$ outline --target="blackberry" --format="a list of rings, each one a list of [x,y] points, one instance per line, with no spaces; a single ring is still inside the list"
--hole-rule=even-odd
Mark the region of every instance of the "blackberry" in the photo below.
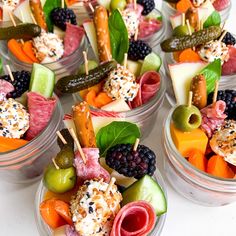
[[[155,1],[153,0],[137,0],[137,3],[143,6],[142,16],[143,15],[148,15],[155,7]]]
[[[233,35],[228,32],[227,32],[225,36],[222,41],[223,42],[227,45],[235,45],[236,44],[236,40],[233,36]]]
[[[227,119],[231,119],[236,120],[236,90],[220,90],[218,91],[217,100],[223,100],[226,104],[225,114],[227,115]],[[212,103],[213,93],[210,93],[208,97],[208,104],[210,104]]]
[[[152,52],[152,51],[151,47],[141,40],[135,40],[137,41],[131,40],[129,44],[128,57],[130,59],[135,61],[139,60],[143,60],[146,56]]]
[[[128,177],[133,177],[137,179],[141,178],[142,177],[147,174],[151,176],[153,175],[156,168],[155,166],[156,162],[156,157],[153,151],[151,150],[147,147],[143,145],[138,145],[138,147],[136,151],[133,150],[133,145],[129,144],[117,144],[109,149],[106,156],[106,164],[110,167],[117,171],[119,173],[124,175]]]
[[[16,72],[12,72],[14,79],[14,81],[12,81],[9,75],[5,75],[0,77],[0,79],[1,79],[5,80],[9,82],[14,86],[15,90],[7,94],[7,98],[15,98],[19,97],[25,92],[29,89],[30,80],[30,76],[31,76],[30,72],[26,71],[18,71]]]
[[[64,31],[66,30],[66,24],[67,22],[73,24],[73,25],[77,25],[76,16],[72,9],[67,8],[63,8],[57,7],[52,10],[50,15],[53,23],[55,25]]]

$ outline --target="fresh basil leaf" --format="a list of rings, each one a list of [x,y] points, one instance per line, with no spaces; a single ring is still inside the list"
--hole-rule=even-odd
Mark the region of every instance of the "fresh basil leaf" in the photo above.
[[[104,158],[109,148],[118,144],[124,144],[131,143],[131,144],[135,143],[136,139],[140,137],[140,131],[137,125],[129,122],[123,122],[115,121],[104,127],[99,130],[96,136],[96,140],[97,146],[100,150],[100,156]]]
[[[45,14],[46,22],[49,32],[52,32],[53,30],[53,24],[50,16],[51,12],[54,8],[61,7],[61,0],[46,0],[46,1],[43,8],[44,14]]]
[[[124,54],[128,52],[129,45],[128,32],[125,24],[121,14],[118,9],[117,9],[113,11],[109,18],[109,29],[111,45],[112,55],[113,59],[115,59],[118,63],[122,63],[124,58]]]
[[[214,91],[215,87],[215,84],[217,80],[220,80],[221,74],[221,61],[220,59],[216,59],[215,61],[209,64],[198,74],[203,74],[205,77],[207,85],[207,94],[208,94]]]
[[[221,18],[220,14],[216,11],[214,11],[207,19],[204,23],[203,27],[206,28],[210,27],[211,26],[220,26],[221,22]]]

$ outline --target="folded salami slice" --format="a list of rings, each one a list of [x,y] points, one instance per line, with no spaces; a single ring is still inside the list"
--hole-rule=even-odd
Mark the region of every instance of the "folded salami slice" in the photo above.
[[[30,115],[30,122],[29,126],[30,126],[26,134],[26,138],[27,140],[31,140],[37,136],[48,124],[51,118],[56,105],[56,99],[54,98],[47,99],[43,96],[37,93],[33,92],[29,92],[28,94],[27,92],[28,104],[28,111]]]
[[[79,48],[81,42],[83,37],[84,37],[84,30],[83,28],[76,25],[74,25],[67,23],[66,25],[66,29],[64,41],[64,53],[63,57],[69,56],[71,54],[76,50]]]
[[[110,236],[145,236],[149,234],[151,232],[154,227],[156,220],[156,216],[155,212],[153,208],[148,202],[144,201],[135,201],[137,202],[132,202],[124,206],[118,213],[115,218]]]
[[[84,148],[82,149],[85,155],[86,159],[86,165],[83,161],[78,151],[75,156],[75,161],[74,161],[78,179],[81,180],[99,179],[103,178],[105,182],[109,182],[110,178],[110,176],[108,172],[103,168],[100,166],[99,161],[99,149],[97,148]]]
[[[160,81],[161,79],[160,74],[154,71],[150,71],[145,73],[144,73],[138,81],[140,85],[140,87],[137,95],[131,103],[131,107],[134,108],[138,107],[148,102],[158,91],[160,87]]]
[[[155,19],[147,19],[143,17],[142,16],[139,24],[139,28],[138,37],[140,39],[150,36],[156,32],[161,28],[162,24],[159,20]]]
[[[220,11],[221,11],[227,8],[230,4],[230,0],[215,0],[214,2],[213,0],[213,5],[215,9],[215,10]]]
[[[11,92],[14,91],[14,86],[10,83],[5,80],[0,79],[0,102],[5,99],[6,99],[6,95]]]
[[[229,46],[229,58],[227,62],[224,62],[223,66],[222,67],[222,74],[225,75],[231,75],[236,73],[236,48],[232,46]]]

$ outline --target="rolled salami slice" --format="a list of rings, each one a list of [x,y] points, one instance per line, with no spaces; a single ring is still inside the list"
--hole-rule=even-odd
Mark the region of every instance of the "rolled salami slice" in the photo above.
[[[140,21],[139,26],[138,38],[141,39],[150,36],[156,32],[162,27],[162,23],[159,20],[155,19],[147,19],[143,17],[142,17]]]
[[[47,99],[43,96],[35,92],[29,92],[28,94],[27,92],[28,104],[28,111],[30,115],[30,122],[29,126],[30,126],[26,134],[26,140],[31,140],[37,136],[48,124],[51,118],[56,105],[56,99],[54,98]]]
[[[84,36],[84,30],[83,28],[76,25],[71,24],[67,23],[66,24],[66,29],[64,41],[64,52],[63,57],[65,57],[71,55],[74,51],[78,49]]]
[[[229,58],[227,62],[224,62],[223,66],[222,67],[222,74],[225,75],[231,75],[236,73],[236,48],[232,46],[229,46]]]
[[[14,86],[10,83],[5,80],[0,79],[0,102],[4,100],[5,98],[6,100],[6,95],[11,92],[14,91]]]
[[[149,234],[151,232],[154,227],[156,220],[156,216],[155,212],[153,208],[148,202],[144,201],[135,201],[137,202],[132,202],[124,206],[118,213],[115,218],[110,236],[145,236]]]
[[[103,178],[105,182],[109,182],[110,178],[110,176],[108,172],[103,168],[100,166],[99,161],[99,149],[97,148],[82,148],[83,152],[86,158],[86,163],[84,163],[81,157],[79,152],[76,153],[75,156],[74,164],[77,172],[77,176],[79,180],[102,179],[100,178]]]
[[[131,103],[131,107],[134,108],[138,107],[148,102],[158,91],[160,87],[160,81],[161,79],[160,74],[154,71],[151,71],[144,73],[139,80],[140,87],[137,95]]]

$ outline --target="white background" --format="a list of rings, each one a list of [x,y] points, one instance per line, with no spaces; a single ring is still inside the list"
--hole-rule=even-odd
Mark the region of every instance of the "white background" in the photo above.
[[[167,182],[168,198],[168,212],[166,222],[163,231],[162,236],[236,236],[236,204],[231,205],[218,208],[209,208],[196,205],[185,199],[181,196],[174,192]],[[3,182],[0,181],[0,236],[38,236],[36,225],[34,219],[34,198],[38,183],[28,186],[16,185]],[[161,130],[163,118],[169,108],[165,101],[162,114],[159,114],[155,127],[146,143],[159,155],[158,164],[162,172],[162,160],[164,157],[160,151],[161,143]],[[235,24],[233,27],[236,10],[236,2],[233,0],[233,7],[231,11],[231,16],[227,23],[226,28],[235,34],[236,34],[236,29]],[[64,103],[67,111],[69,110],[73,101],[71,99],[67,99]]]

